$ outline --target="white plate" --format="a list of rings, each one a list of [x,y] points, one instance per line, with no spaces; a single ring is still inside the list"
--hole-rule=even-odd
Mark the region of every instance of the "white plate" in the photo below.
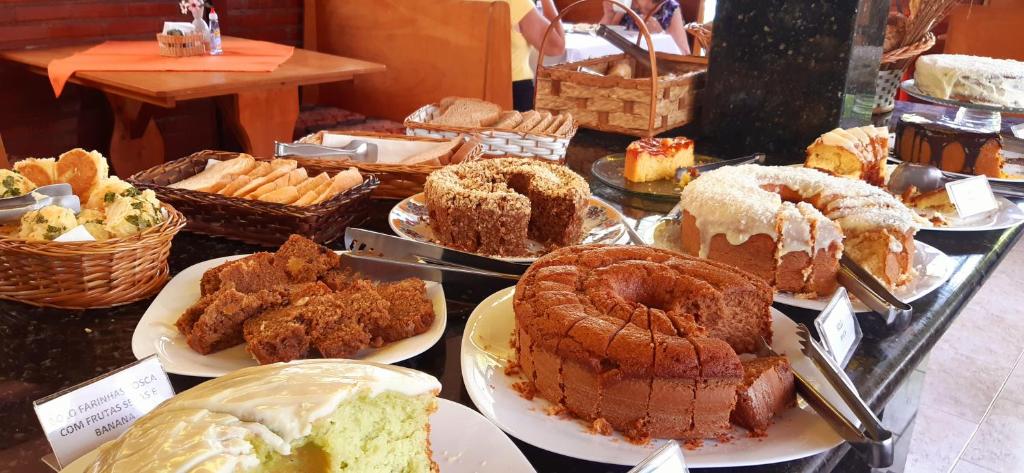
[[[246,352],[244,344],[207,355],[200,354],[191,349],[174,325],[179,316],[200,297],[200,280],[205,271],[227,261],[240,258],[247,255],[238,255],[213,259],[190,266],[171,279],[154,300],[139,321],[132,338],[132,349],[137,360],[156,353],[165,371],[177,374],[204,377],[217,377],[242,368],[259,364]],[[443,290],[438,283],[426,282],[427,296],[433,303],[435,315],[434,323],[424,333],[374,349],[366,349],[351,358],[384,363],[393,363],[413,357],[427,350],[441,338],[446,325],[446,304]]]
[[[927,295],[946,282],[952,274],[954,267],[954,261],[940,250],[919,241],[915,241],[916,248],[913,265],[917,274],[913,280],[905,286],[892,293],[903,302],[909,303]],[[814,299],[800,298],[791,293],[783,292],[776,292],[774,301],[791,306],[820,311],[824,309],[829,301],[830,296]],[[872,311],[860,301],[854,298],[852,302],[855,311],[859,313]]]
[[[434,460],[444,473],[473,473],[481,471],[508,472],[534,472],[535,470],[515,445],[503,432],[474,410],[455,402],[444,399],[438,399],[438,409],[431,417],[430,441]],[[62,469],[60,473],[84,473],[98,456],[98,450],[94,449]]]
[[[531,401],[520,396],[510,385],[522,378],[505,376],[504,371],[505,362],[515,356],[509,342],[515,325],[512,303],[514,288],[508,288],[492,295],[479,304],[468,320],[462,341],[461,360],[462,374],[468,393],[479,410],[507,433],[537,447],[567,456],[598,462],[633,466],[665,442],[657,439],[645,445],[633,445],[618,433],[608,436],[592,434],[582,421],[547,415],[548,402],[538,397]],[[730,467],[756,465],[787,461],[812,455],[839,445],[843,441],[820,416],[800,401],[800,406],[788,410],[777,417],[764,438],[749,438],[745,429],[734,428],[731,441],[723,443],[705,439],[703,447],[684,451],[688,467]],[[772,345],[775,350],[788,356],[795,370],[806,376],[835,405],[849,418],[854,418],[810,360],[801,353],[795,323],[779,311],[772,309],[774,338]]]
[[[1024,211],[1018,205],[1006,198],[997,195],[996,200],[999,206],[995,211],[961,220],[955,216],[947,216],[948,226],[922,226],[922,230],[937,231],[951,231],[955,232],[1000,230],[1014,227],[1024,222]]]
[[[909,303],[926,295],[945,283],[953,273],[954,263],[946,254],[931,246],[915,240],[916,247],[913,265],[917,275],[910,283],[894,292],[901,301]],[[679,235],[678,224],[674,225],[670,220],[663,218],[641,235],[647,241],[653,241],[652,246],[679,252]],[[802,298],[787,292],[776,292],[774,301],[791,306],[822,311],[829,301],[829,297],[810,299]],[[855,312],[870,312],[872,311],[855,297],[852,301]]]
[[[423,192],[400,201],[390,212],[388,222],[393,231],[400,237],[416,241],[437,244],[427,220],[428,212],[424,203]],[[584,237],[581,244],[603,243],[612,244],[622,238],[625,233],[624,224],[616,212],[606,204],[591,198],[583,222]],[[532,240],[527,240],[527,247],[531,254],[525,257],[502,257],[487,255],[510,262],[529,263],[534,261],[545,253],[543,245]]]

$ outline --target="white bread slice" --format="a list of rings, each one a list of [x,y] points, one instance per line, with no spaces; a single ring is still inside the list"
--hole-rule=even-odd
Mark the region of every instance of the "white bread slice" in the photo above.
[[[307,177],[305,168],[298,168],[292,170],[286,174],[279,177],[273,181],[265,184],[250,193],[247,197],[252,199],[256,199],[265,194],[281,188],[296,185],[306,179]]]
[[[242,154],[237,157],[214,165],[188,178],[170,185],[167,187],[210,192],[216,192],[208,190],[217,183],[225,176],[243,174],[251,170],[256,167],[255,159],[248,155]]]
[[[308,191],[292,204],[302,206],[311,205],[317,202],[320,196],[324,194],[332,185],[332,181],[328,179],[315,188]]]
[[[222,189],[215,193],[229,196],[242,187],[250,183],[253,178],[248,175],[239,175],[230,183]]]
[[[298,168],[291,171],[288,175],[288,185],[293,186],[297,186],[308,178],[307,170],[304,168]]]
[[[258,200],[268,202],[283,204],[290,204],[296,201],[300,196],[295,186],[286,186],[264,194],[258,197]]]

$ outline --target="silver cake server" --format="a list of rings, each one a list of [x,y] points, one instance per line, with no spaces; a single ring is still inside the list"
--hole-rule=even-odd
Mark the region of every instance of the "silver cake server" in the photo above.
[[[345,248],[351,251],[360,251],[372,254],[379,254],[387,258],[400,260],[459,267],[509,275],[522,275],[529,266],[460,251],[433,244],[409,240],[364,229],[350,227],[346,229],[344,238]]]

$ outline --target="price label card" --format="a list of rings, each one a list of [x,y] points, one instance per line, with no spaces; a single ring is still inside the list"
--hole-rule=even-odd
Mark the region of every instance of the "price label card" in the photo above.
[[[847,292],[844,287],[839,287],[826,307],[815,320],[815,324],[825,349],[841,367],[845,367],[862,336],[860,327]]]
[[[965,218],[993,211],[998,208],[998,204],[992,191],[986,176],[974,176],[945,184],[946,191],[960,218]]]
[[[136,420],[175,394],[168,378],[155,354],[112,372],[33,402],[35,411],[59,464],[63,467],[105,442],[116,438]]]

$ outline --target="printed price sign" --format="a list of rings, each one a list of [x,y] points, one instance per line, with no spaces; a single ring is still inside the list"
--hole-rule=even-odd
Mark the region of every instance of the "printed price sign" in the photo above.
[[[825,349],[841,367],[845,367],[862,336],[861,330],[847,292],[844,287],[839,287],[826,307],[815,320],[815,324]]]
[[[130,426],[134,421],[174,395],[172,386],[158,359],[154,355],[121,368],[115,371],[33,402],[35,411],[59,464],[63,467],[105,442],[114,439]]]
[[[976,176],[950,182],[945,184],[946,191],[960,218],[965,218],[989,212],[998,209],[998,204],[992,191],[986,176]]]

